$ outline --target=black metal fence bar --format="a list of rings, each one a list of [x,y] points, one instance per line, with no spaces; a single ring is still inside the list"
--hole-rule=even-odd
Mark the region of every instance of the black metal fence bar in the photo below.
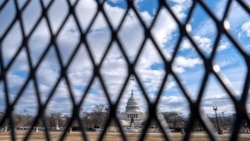
[[[243,47],[230,32],[227,26],[228,23],[227,18],[232,6],[232,0],[227,1],[222,18],[218,19],[204,1],[198,0],[193,1],[185,21],[181,22],[168,3],[163,0],[158,0],[159,5],[155,12],[155,16],[149,26],[144,21],[142,17],[137,10],[135,2],[131,0],[125,1],[126,5],[125,11],[117,27],[113,26],[104,7],[106,1],[96,1],[97,7],[92,19],[85,30],[81,25],[80,18],[76,12],[76,8],[79,4],[79,0],[73,1],[67,0],[66,4],[68,9],[67,13],[60,24],[56,32],[52,25],[53,19],[49,18],[49,11],[56,1],[49,1],[46,5],[43,0],[38,1],[41,9],[40,15],[29,32],[25,28],[23,14],[26,9],[30,5],[31,1],[25,1],[22,5],[16,0],[6,0],[0,3],[0,15],[9,3],[13,2],[15,8],[11,10],[16,14],[0,35],[0,82],[4,94],[5,108],[4,114],[0,121],[0,127],[8,123],[10,127],[11,140],[16,140],[15,122],[13,118],[14,108],[23,96],[25,90],[30,83],[34,84],[35,94],[38,104],[37,111],[31,127],[25,136],[24,140],[29,140],[33,130],[40,120],[45,127],[45,134],[46,140],[50,140],[50,135],[45,117],[45,111],[55,92],[60,82],[64,81],[72,104],[72,114],[69,118],[69,121],[59,140],[64,140],[74,121],[79,123],[83,140],[88,140],[84,124],[80,116],[81,108],[95,80],[98,79],[108,103],[109,109],[108,117],[104,126],[103,130],[100,134],[99,140],[103,139],[111,122],[115,121],[120,131],[123,140],[128,140],[124,130],[116,114],[122,96],[129,82],[131,76],[133,75],[140,88],[148,106],[148,116],[140,136],[139,140],[145,139],[152,120],[155,120],[163,134],[164,140],[171,140],[168,131],[157,114],[157,107],[163,92],[164,87],[170,75],[173,76],[185,98],[188,102],[190,110],[190,115],[183,140],[189,140],[196,121],[200,121],[206,132],[211,140],[218,140],[208,124],[207,117],[201,112],[201,104],[210,75],[214,75],[215,77],[231,99],[236,111],[236,116],[233,125],[233,129],[230,138],[231,141],[238,139],[240,127],[245,119],[250,126],[247,108],[246,107],[249,90],[250,80],[250,58],[249,53],[244,50]],[[243,90],[239,99],[235,98],[233,90],[225,81],[214,61],[218,48],[221,37],[225,36],[230,40],[242,57],[245,62],[247,73],[244,82]],[[189,40],[204,64],[205,71],[198,93],[197,99],[193,101],[178,75],[173,70],[174,60],[184,38]],[[151,102],[143,85],[143,83],[135,69],[143,50],[143,48],[148,40],[152,41],[159,56],[163,60],[165,67],[165,74],[162,79],[162,82],[157,93],[156,101]],[[116,101],[112,102],[105,80],[100,71],[104,63],[104,61],[111,49],[113,43],[117,43],[118,48],[123,56],[127,66],[128,74],[125,79]],[[189,30],[189,24],[197,5],[201,6],[215,24],[217,31],[210,57],[205,56],[202,52],[199,46],[194,40]],[[152,34],[152,30],[155,25],[160,13],[163,10],[167,10],[177,24],[180,35],[175,46],[171,60],[166,58],[163,53]],[[79,102],[78,103],[73,95],[72,85],[67,72],[76,55],[82,47],[83,44],[91,61],[92,70],[92,74],[88,83]],[[141,26],[143,28],[144,36],[134,61],[131,62],[127,53],[124,45],[118,35],[127,16],[129,16],[129,11],[133,11]],[[38,70],[47,55],[52,48],[55,50],[55,57],[59,64],[59,76],[53,85],[45,102],[42,102],[37,76]],[[87,38],[99,14],[102,14],[109,30],[111,34],[111,38],[108,42],[105,50],[100,62],[96,63],[95,55]],[[22,83],[16,97],[11,101],[11,96],[9,88],[9,81],[7,75],[15,62],[23,50],[26,54],[28,67],[29,70],[27,79]],[[63,57],[60,53],[58,42],[58,36],[71,17],[76,25],[76,31],[79,35],[79,39],[75,46],[72,46],[73,50],[66,64],[63,63]],[[32,36],[43,19],[50,35],[49,42],[35,65],[32,60],[29,42]],[[4,57],[3,50],[4,46],[3,43],[6,38],[15,25],[19,27],[22,41],[13,55],[8,63]],[[246,13],[250,14],[250,9],[246,2],[239,0],[237,2]]]

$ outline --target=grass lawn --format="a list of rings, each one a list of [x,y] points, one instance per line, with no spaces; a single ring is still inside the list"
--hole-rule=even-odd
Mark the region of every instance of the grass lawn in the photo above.
[[[68,133],[65,139],[65,140],[70,141],[79,141],[83,140],[81,133],[77,132],[71,132],[73,133]],[[161,133],[148,133],[146,139],[144,140],[151,141],[164,141],[164,139]],[[114,133],[107,133],[104,138],[103,140],[106,141],[118,141],[122,140],[120,136],[120,134]],[[208,139],[206,134],[198,133],[200,134],[192,134],[192,135],[190,140],[195,141],[210,141],[210,139]],[[45,140],[45,136],[43,132],[34,133],[30,136],[29,140],[36,141],[43,141]],[[98,139],[99,135],[99,133],[95,132],[88,132],[87,134],[88,138],[90,141],[94,141]],[[126,134],[129,141],[134,141],[139,139],[140,134],[136,133],[128,133]],[[4,133],[0,133],[0,140],[3,141],[7,141],[11,140],[10,136],[10,132],[6,132]],[[170,133],[170,137],[175,141],[179,141],[181,140],[183,135],[182,135],[179,133]],[[61,132],[50,132],[50,136],[51,140],[59,140],[60,136],[61,136]],[[241,134],[239,139],[237,140],[242,141],[249,141],[250,139],[250,134]],[[25,136],[25,132],[17,132],[16,135],[16,139],[19,141],[23,140],[24,136]],[[229,139],[229,135],[227,134],[223,134],[225,135],[220,135],[218,136],[219,140],[223,141],[227,141]]]

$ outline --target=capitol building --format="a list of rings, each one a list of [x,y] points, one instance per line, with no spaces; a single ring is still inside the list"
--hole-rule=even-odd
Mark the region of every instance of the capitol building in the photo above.
[[[146,113],[143,113],[140,109],[140,107],[137,100],[135,99],[133,95],[133,91],[132,90],[130,98],[128,99],[126,107],[126,111],[124,112],[122,112],[118,113],[118,117],[122,126],[125,127],[130,127],[131,125],[131,121],[133,121],[135,125],[135,127],[141,127],[146,118]]]

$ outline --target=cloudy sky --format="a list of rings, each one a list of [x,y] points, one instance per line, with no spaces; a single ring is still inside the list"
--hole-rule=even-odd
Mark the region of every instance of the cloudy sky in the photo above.
[[[20,21],[16,22],[11,28],[9,32],[5,35],[6,30],[14,18],[16,14],[14,1],[9,1],[0,13],[0,37],[5,36],[1,41],[1,53],[4,67],[8,67],[7,80],[7,84],[8,93],[11,103],[15,99],[17,94],[27,81],[30,69],[28,58],[31,57],[31,65],[36,66],[39,61],[46,50],[47,46],[50,46],[49,50],[40,64],[36,73],[36,77],[42,103],[45,102],[49,94],[60,76],[60,63],[57,57],[57,53],[54,46],[49,44],[51,39],[50,30],[48,27],[46,19],[42,18],[34,32],[30,34],[36,22],[38,21],[42,11],[39,1],[31,1],[22,14],[25,36],[30,35],[28,42],[28,46],[30,53],[28,57],[25,48],[18,51],[21,45],[23,37]],[[64,79],[60,81],[47,107],[47,111],[59,111],[65,114],[70,114],[72,106],[71,98],[71,94],[77,103],[81,99],[92,76],[93,66],[90,57],[87,52],[86,45],[83,41],[67,71],[67,75],[70,81],[72,93],[70,93]],[[179,77],[184,85],[187,89],[192,100],[196,100],[203,75],[205,71],[202,59],[194,48],[190,41],[185,36],[183,37],[172,67],[174,71]],[[220,72],[228,81],[234,92],[236,97],[240,97],[244,83],[244,78],[247,72],[247,68],[243,59],[238,51],[227,36],[223,35],[220,40],[216,55],[214,61],[214,65],[220,66]],[[165,72],[164,64],[151,39],[148,39],[143,46],[143,49],[135,68],[138,75],[149,98],[153,102],[160,86]],[[116,42],[111,42],[111,47],[101,67],[101,74],[104,79],[110,98],[114,103],[128,74],[127,69],[127,63]],[[196,4],[192,18],[188,21],[191,36],[203,54],[208,58],[212,50],[217,31],[215,24],[199,4]],[[180,36],[179,30],[175,21],[166,8],[162,8],[151,31],[154,39],[166,59],[171,59],[176,43]],[[118,33],[119,41],[121,42],[130,62],[133,62],[145,37],[144,30],[133,9],[130,9],[127,14]],[[103,14],[99,12],[90,29],[87,35],[87,42],[94,57],[94,63],[99,64],[108,45],[111,39],[111,32]],[[249,53],[250,49],[250,18],[246,11],[234,0],[227,18],[230,32],[233,36],[242,46],[244,50]],[[206,114],[213,114],[212,106],[217,105],[220,112],[227,110],[226,114],[231,114],[235,112],[231,101],[228,95],[221,86],[215,76],[210,75],[209,80],[206,86],[206,91],[202,99],[202,108]],[[159,112],[174,111],[182,112],[186,116],[189,112],[188,104],[175,79],[170,75],[167,80],[158,107]],[[80,40],[80,36],[75,19],[70,15],[58,35],[56,40],[63,66],[67,64],[73,52]],[[29,81],[15,107],[16,113],[23,113],[25,108],[31,114],[36,114],[38,105],[34,81]],[[86,31],[96,12],[97,8],[96,2],[91,0],[82,0],[77,5],[75,11],[83,32]],[[119,25],[123,16],[127,9],[127,4],[122,0],[107,0],[104,5],[104,9],[113,28],[116,29]],[[52,34],[57,33],[58,29],[65,18],[69,9],[66,1],[59,1],[54,2],[47,13],[51,26]],[[91,111],[94,105],[101,104],[107,104],[107,100],[101,87],[99,79],[95,79],[82,106],[83,111]],[[154,18],[159,5],[156,1],[144,0],[136,0],[134,3],[135,7],[146,26],[149,26]],[[137,81],[130,81],[127,86],[120,102],[119,111],[124,111],[127,100],[130,96],[131,90],[134,90],[134,95],[139,102],[142,110],[145,111],[147,105]],[[192,0],[169,0],[167,2],[181,23],[186,22],[187,15],[192,4]],[[217,18],[221,20],[227,0],[214,1],[204,1]],[[6,107],[6,100],[4,88],[4,84],[1,80],[0,85],[0,112],[4,111]],[[18,5],[19,9],[25,4],[25,0],[19,0]],[[44,0],[45,8],[50,1]],[[13,63],[11,59],[16,54],[16,58]],[[4,3],[0,0],[0,6]],[[250,104],[246,105],[250,108]]]

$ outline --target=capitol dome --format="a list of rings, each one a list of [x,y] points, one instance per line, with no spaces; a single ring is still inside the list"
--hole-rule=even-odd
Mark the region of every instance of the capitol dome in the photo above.
[[[140,112],[140,108],[138,102],[137,101],[133,96],[133,90],[131,93],[131,96],[128,100],[126,108],[126,112]]]

